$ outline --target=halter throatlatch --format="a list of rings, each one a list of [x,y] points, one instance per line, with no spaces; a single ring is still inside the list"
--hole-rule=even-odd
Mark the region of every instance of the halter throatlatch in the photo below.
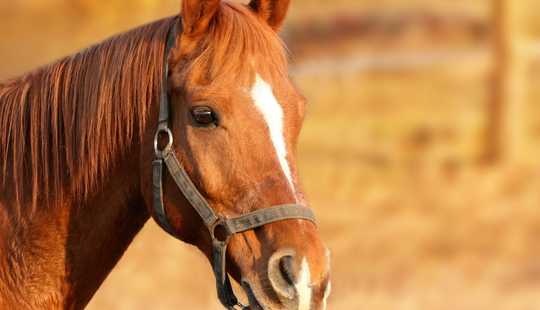
[[[169,100],[167,91],[168,69],[168,55],[176,40],[176,25],[173,26],[169,33],[166,46],[164,72],[160,103],[159,121],[154,141],[155,160],[153,162],[153,198],[154,216],[159,225],[170,234],[176,237],[176,233],[169,221],[163,201],[163,171],[164,165],[178,187],[191,205],[196,211],[209,231],[212,241],[212,264],[219,300],[228,309],[248,309],[248,307],[239,303],[232,288],[230,280],[226,272],[226,252],[229,241],[233,235],[251,230],[272,223],[287,220],[297,219],[310,221],[315,223],[315,217],[313,211],[305,206],[294,204],[280,205],[262,209],[234,218],[227,218],[218,216],[195,186],[175,154],[173,147],[174,143],[172,132],[169,127]],[[161,147],[159,142],[163,138],[168,138],[165,146]],[[216,236],[217,229],[221,235]]]

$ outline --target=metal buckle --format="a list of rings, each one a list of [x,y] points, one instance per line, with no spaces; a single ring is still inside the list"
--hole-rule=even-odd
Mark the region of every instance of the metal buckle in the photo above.
[[[164,158],[164,155],[170,151],[171,151],[174,140],[173,139],[173,135],[170,129],[166,126],[164,126],[160,125],[158,128],[154,137],[154,146],[155,154],[158,159],[160,159]],[[159,140],[162,134],[166,134],[168,140],[167,144],[163,149],[159,149]]]

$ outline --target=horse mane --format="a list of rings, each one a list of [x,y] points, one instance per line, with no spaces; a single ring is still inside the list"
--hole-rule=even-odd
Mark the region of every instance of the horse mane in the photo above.
[[[162,89],[165,51],[168,31],[178,22],[178,18],[167,18],[119,35],[64,59],[23,76],[0,84],[0,200],[15,201],[20,210],[21,206],[30,204],[34,211],[38,204],[49,204],[60,201],[65,194],[77,202],[87,198],[108,173],[121,156],[127,154],[135,138],[142,140],[150,108],[159,102]],[[250,60],[256,69],[267,75],[278,75],[281,79],[288,74],[287,59],[283,43],[275,32],[244,5],[223,2],[211,25],[200,55],[183,69],[187,70],[194,65],[204,66],[212,80],[230,79],[232,74],[246,73],[246,61]]]
[[[135,136],[141,140],[151,105],[159,101],[164,63],[165,44],[168,31],[177,20],[173,18],[167,18],[117,36],[69,57],[18,78],[0,84],[0,201],[11,197],[19,207],[30,202],[34,210],[37,205],[49,204],[65,195],[63,188],[68,185],[70,197],[76,198],[87,197],[91,190],[107,173],[117,158],[128,149]]]

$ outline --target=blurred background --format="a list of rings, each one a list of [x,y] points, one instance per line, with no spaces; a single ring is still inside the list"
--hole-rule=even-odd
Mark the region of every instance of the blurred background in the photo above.
[[[290,48],[293,75],[310,101],[309,113],[300,144],[300,166],[306,189],[320,220],[321,231],[333,252],[333,292],[329,309],[540,309],[540,104],[540,9],[540,0],[295,0],[283,36]],[[69,54],[111,35],[161,17],[178,13],[180,0],[0,0],[0,79],[11,77]],[[89,305],[89,309],[218,309],[210,267],[203,257],[192,248],[173,240],[150,221]]]

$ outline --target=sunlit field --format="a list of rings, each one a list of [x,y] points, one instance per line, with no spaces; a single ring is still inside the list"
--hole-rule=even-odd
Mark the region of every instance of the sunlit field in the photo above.
[[[540,305],[535,297],[540,284],[537,274],[539,247],[535,245],[540,223],[538,208],[540,201],[540,165],[534,164],[491,168],[479,164],[484,121],[482,116],[487,93],[484,79],[458,73],[427,72],[389,73],[365,73],[334,84],[323,78],[301,80],[304,88],[312,98],[312,111],[304,132],[301,165],[308,190],[319,213],[326,223],[322,229],[334,252],[335,293],[332,302],[336,309],[534,309]],[[538,156],[537,148],[530,147],[531,156]]]
[[[491,82],[490,26],[488,1],[437,1],[293,0],[294,7],[284,37],[291,45],[292,75],[309,100],[308,117],[301,137],[299,165],[307,194],[318,215],[322,234],[333,253],[333,292],[328,309],[408,310],[429,309],[540,309],[540,175],[540,79],[540,57],[528,62],[525,111],[523,119],[525,146],[519,151],[522,161],[495,164],[484,161]],[[141,23],[175,13],[179,1],[79,1],[81,7],[66,5],[67,1],[0,3],[0,79],[13,76]],[[173,239],[149,222],[90,304],[88,309],[220,309],[215,294],[210,265],[196,250]],[[374,31],[346,36],[338,40],[327,29],[329,21],[339,21],[344,11],[353,16],[375,16],[388,18],[421,12],[438,16],[464,16],[481,27],[468,33],[462,24],[454,23],[428,35],[424,28],[411,26],[407,32],[398,34]],[[298,29],[314,30],[309,21],[315,21],[322,30],[311,40]],[[530,37],[534,38],[537,28],[533,22],[523,21]],[[30,9],[24,11],[15,7],[30,4]]]

